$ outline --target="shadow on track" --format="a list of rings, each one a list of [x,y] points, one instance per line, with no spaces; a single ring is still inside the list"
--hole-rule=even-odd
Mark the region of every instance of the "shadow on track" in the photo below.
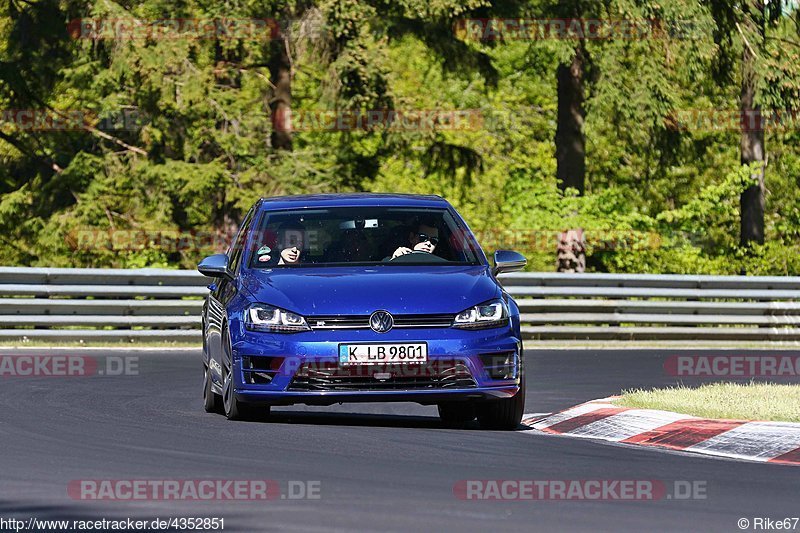
[[[429,417],[410,415],[376,414],[341,412],[324,413],[301,411],[274,411],[267,416],[239,422],[239,423],[297,425],[326,426],[374,427],[420,429],[491,431],[481,429],[477,421],[472,421],[459,427],[455,427],[444,424],[438,417]],[[516,431],[530,430],[528,426],[520,425]]]

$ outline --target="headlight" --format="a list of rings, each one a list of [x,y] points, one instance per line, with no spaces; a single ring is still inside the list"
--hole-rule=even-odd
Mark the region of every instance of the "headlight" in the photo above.
[[[253,304],[245,312],[245,322],[247,329],[251,330],[280,333],[288,333],[306,331],[310,330],[305,318],[295,313],[290,312],[280,308],[262,304]]]
[[[504,326],[508,323],[508,309],[506,303],[499,299],[487,302],[465,310],[455,316],[453,327],[468,329],[480,329]]]

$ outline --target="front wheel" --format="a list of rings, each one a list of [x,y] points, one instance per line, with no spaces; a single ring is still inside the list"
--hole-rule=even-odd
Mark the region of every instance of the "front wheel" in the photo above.
[[[513,397],[499,400],[493,400],[484,402],[477,407],[477,416],[479,424],[483,429],[502,430],[515,430],[520,424],[524,413],[525,403],[525,380],[524,375],[520,382],[520,389]]]
[[[222,338],[223,350],[223,390],[222,401],[224,414],[228,420],[250,420],[254,419],[265,418],[269,415],[270,407],[244,403],[237,400],[235,392],[231,343],[229,333],[227,326],[223,326]]]
[[[220,406],[221,402],[220,396],[213,392],[212,383],[211,371],[208,366],[204,365],[204,378],[203,399],[205,412],[210,413],[219,413],[221,410]]]

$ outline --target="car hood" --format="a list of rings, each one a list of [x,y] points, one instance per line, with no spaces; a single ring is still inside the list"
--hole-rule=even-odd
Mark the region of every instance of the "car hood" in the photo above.
[[[414,314],[457,313],[469,307],[499,296],[500,290],[486,266],[436,266],[432,267],[392,266],[296,268],[279,268],[268,270],[251,270],[242,277],[242,287],[250,293],[255,301],[277,306],[306,316],[323,315],[364,315],[382,309],[394,314]]]

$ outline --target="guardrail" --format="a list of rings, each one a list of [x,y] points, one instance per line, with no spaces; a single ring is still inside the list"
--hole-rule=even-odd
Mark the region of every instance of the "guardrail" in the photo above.
[[[787,341],[800,339],[800,277],[685,276],[677,275],[520,273],[500,276],[501,281],[520,306],[523,336],[528,339],[553,340],[670,340]],[[0,267],[0,340],[49,339],[63,341],[100,340],[119,341],[158,340],[200,342],[200,313],[209,280],[197,272],[161,269],[77,269]]]
[[[26,340],[87,341],[91,340],[128,341],[140,340],[201,342],[201,310],[210,280],[197,272],[165,269],[88,269],[0,267],[0,340]]]
[[[800,277],[697,276],[677,275],[523,273],[501,276],[501,281],[520,306],[523,336],[529,339],[628,340],[789,341],[800,339]]]

